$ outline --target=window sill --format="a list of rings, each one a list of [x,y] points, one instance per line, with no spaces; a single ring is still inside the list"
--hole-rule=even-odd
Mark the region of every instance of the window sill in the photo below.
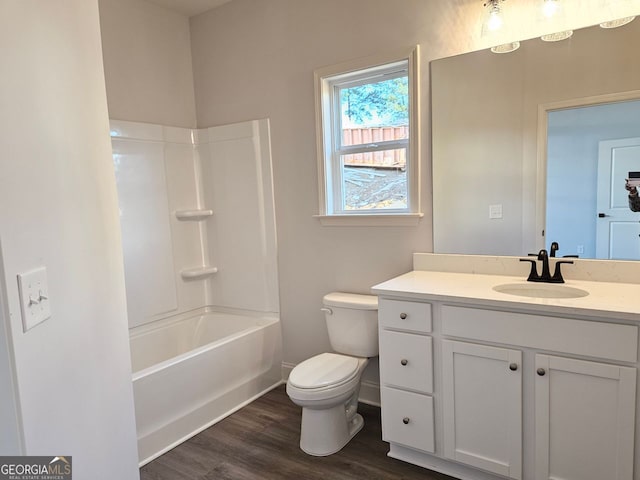
[[[424,215],[423,213],[405,213],[401,214],[358,214],[336,215],[313,215],[320,220],[321,225],[326,226],[417,226],[419,222]]]

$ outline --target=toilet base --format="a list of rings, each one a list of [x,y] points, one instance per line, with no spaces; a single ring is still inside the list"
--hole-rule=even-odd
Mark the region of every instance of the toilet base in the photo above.
[[[313,456],[329,456],[339,451],[363,428],[364,420],[360,414],[349,414],[348,409],[343,403],[334,407],[322,410],[303,408],[302,414],[300,448],[306,453]]]

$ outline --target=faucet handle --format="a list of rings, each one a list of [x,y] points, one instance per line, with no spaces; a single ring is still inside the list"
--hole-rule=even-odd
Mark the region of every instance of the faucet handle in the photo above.
[[[521,258],[519,262],[530,262],[531,264],[531,268],[530,273],[527,279],[527,281],[538,281],[540,277],[539,276],[537,272],[536,259],[525,258]]]
[[[575,263],[571,260],[558,260],[555,264],[554,274],[551,278],[550,282],[553,283],[564,283],[564,280],[561,273],[561,264],[571,264]]]

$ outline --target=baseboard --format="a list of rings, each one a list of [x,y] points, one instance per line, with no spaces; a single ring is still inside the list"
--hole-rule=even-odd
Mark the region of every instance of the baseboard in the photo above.
[[[281,367],[282,373],[282,381],[286,383],[291,372],[296,365],[291,363],[283,362],[282,363],[282,369]]]
[[[367,381],[363,381],[361,384],[359,397],[358,401],[362,403],[379,407],[380,405],[380,387],[378,383]],[[287,382],[290,373],[296,365],[291,363],[282,362],[282,376],[283,382]]]
[[[378,383],[367,381],[363,381],[361,384],[359,396],[359,402],[366,404],[375,406],[380,408],[380,387]]]

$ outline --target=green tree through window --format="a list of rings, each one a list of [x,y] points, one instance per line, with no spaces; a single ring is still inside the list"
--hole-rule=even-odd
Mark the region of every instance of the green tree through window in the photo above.
[[[348,119],[353,125],[361,125],[366,123],[370,125],[385,125],[389,126],[407,124],[409,120],[408,101],[408,77],[405,76],[375,83],[370,83],[359,86],[341,89],[340,96],[341,106],[344,118]]]

